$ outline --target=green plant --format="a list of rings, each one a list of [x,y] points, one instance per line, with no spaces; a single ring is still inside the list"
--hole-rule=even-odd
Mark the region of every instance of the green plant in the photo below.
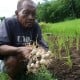
[[[43,66],[38,70],[40,71],[35,74],[30,73],[28,74],[27,75],[27,80],[58,80],[54,77],[52,77],[52,74]]]

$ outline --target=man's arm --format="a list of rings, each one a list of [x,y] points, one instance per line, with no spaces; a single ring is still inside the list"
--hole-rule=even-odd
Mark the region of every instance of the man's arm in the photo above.
[[[15,47],[6,45],[2,45],[1,47],[0,45],[0,59],[3,60],[8,56],[17,56],[21,59],[29,59],[30,54],[31,55],[30,51],[31,52],[33,48],[30,46],[29,46]]]
[[[17,52],[18,54],[18,47],[16,47],[5,45],[0,45],[0,55],[4,56],[11,55],[16,55]]]

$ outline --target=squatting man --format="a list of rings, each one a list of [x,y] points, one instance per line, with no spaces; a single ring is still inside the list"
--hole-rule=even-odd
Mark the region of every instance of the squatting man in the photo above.
[[[36,7],[35,3],[31,0],[19,0],[17,4],[17,11],[16,9],[15,14],[16,16],[9,18],[4,19],[1,23],[0,26],[0,59],[3,60],[4,60],[4,71],[9,75],[11,80],[20,80],[22,75],[25,76],[26,66],[24,66],[28,63],[25,61],[24,60],[26,55],[27,60],[28,59],[30,54],[29,54],[32,49],[32,47],[28,46],[29,47],[25,46],[27,47],[24,46],[28,44],[28,43],[32,43],[36,41],[37,39],[38,44],[44,48],[46,51],[48,48],[48,46],[47,45],[42,38],[42,35],[41,30],[38,24],[35,19],[36,15]],[[25,77],[24,77],[24,80],[27,78]]]

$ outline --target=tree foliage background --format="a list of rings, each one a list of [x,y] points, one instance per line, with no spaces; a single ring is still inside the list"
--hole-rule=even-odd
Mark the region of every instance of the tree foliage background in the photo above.
[[[76,18],[80,18],[80,0],[51,0],[49,1],[45,0],[45,2],[41,4],[39,3],[38,2],[37,13],[37,17],[38,21],[43,22],[57,22],[67,20]]]

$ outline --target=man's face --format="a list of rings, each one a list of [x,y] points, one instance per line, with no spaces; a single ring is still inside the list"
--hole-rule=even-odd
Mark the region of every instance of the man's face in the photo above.
[[[34,5],[30,4],[27,4],[29,3],[25,1],[24,3],[23,1],[22,8],[17,14],[17,17],[19,21],[22,25],[23,26],[26,28],[27,27],[32,27],[32,25],[33,25],[35,21],[36,11],[36,7]]]

